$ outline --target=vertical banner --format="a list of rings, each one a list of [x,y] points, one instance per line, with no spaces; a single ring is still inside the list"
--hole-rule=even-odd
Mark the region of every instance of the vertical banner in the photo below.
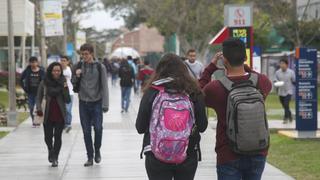
[[[317,130],[317,71],[317,50],[315,49],[301,48],[297,48],[296,51],[296,130],[305,131],[313,131]]]
[[[83,45],[85,42],[86,44],[86,33],[82,31],[78,31],[76,34],[76,46],[77,50],[79,50],[82,44]]]
[[[45,35],[46,37],[57,36],[62,36],[64,35],[63,26],[63,22],[62,5],[61,0],[44,0],[46,1],[41,1],[41,5],[43,10],[44,23]]]

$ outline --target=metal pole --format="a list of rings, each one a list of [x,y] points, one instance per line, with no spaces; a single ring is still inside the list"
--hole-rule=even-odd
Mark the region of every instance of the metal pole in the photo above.
[[[41,58],[42,66],[46,68],[47,66],[47,60],[46,47],[45,36],[44,21],[43,6],[42,7],[41,2],[43,3],[43,0],[42,0],[39,4],[40,20],[40,28],[41,44]]]
[[[21,59],[22,69],[25,69],[26,65],[26,36],[22,36],[21,39]]]
[[[9,54],[8,58],[9,68],[9,95],[9,105],[8,120],[7,125],[10,126],[17,126],[17,121],[16,116],[17,118],[16,105],[16,86],[15,88],[16,82],[16,69],[15,65],[14,48],[14,40],[13,21],[12,0],[7,0],[7,4],[8,22],[8,46]]]
[[[64,23],[64,28],[63,26],[64,30],[63,43],[63,51],[64,55],[67,55],[67,36],[68,38],[67,33],[67,22],[66,15],[67,17],[66,9],[63,14],[64,14],[64,19],[63,17]]]

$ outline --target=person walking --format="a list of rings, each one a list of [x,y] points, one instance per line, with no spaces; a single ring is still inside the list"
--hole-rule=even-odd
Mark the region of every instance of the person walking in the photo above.
[[[206,105],[216,111],[218,119],[216,141],[216,145],[215,149],[217,154],[217,174],[219,180],[228,180],[233,179],[237,180],[244,179],[257,180],[261,179],[262,174],[264,170],[269,143],[269,137],[267,123],[264,106],[264,100],[271,90],[272,85],[267,76],[252,71],[249,67],[244,65],[246,58],[245,44],[241,40],[232,38],[223,42],[223,53],[220,52],[215,55],[212,61],[205,69],[199,83],[204,92]],[[212,74],[218,70],[217,63],[222,57],[226,71],[226,75],[216,80],[211,80]],[[242,135],[240,139],[239,133]]]
[[[284,123],[285,125],[288,121],[290,122],[294,121],[293,120],[292,114],[290,108],[290,104],[291,98],[294,93],[294,85],[296,80],[295,76],[295,72],[289,68],[288,67],[288,60],[286,59],[281,59],[280,62],[280,69],[276,71],[275,76],[275,86],[277,87],[277,91],[279,98],[281,104],[284,110],[283,124]]]
[[[138,74],[138,80],[142,81],[141,82],[141,86],[143,90],[146,83],[150,78],[154,71],[154,69],[150,67],[150,62],[147,60],[145,60],[144,63],[144,65],[140,70]]]
[[[63,70],[63,74],[66,79],[67,84],[69,91],[71,101],[66,106],[67,112],[66,116],[65,127],[66,133],[69,133],[72,128],[72,124],[71,126],[72,120],[72,115],[73,97],[74,93],[73,90],[73,86],[71,82],[72,74],[71,68],[70,67],[71,63],[69,57],[67,56],[62,56],[61,55],[60,60]]]
[[[22,73],[20,81],[20,84],[23,89],[27,95],[28,97],[28,104],[33,127],[37,127],[41,124],[36,124],[34,121],[34,108],[36,103],[36,99],[37,91],[39,87],[41,81],[44,79],[45,75],[45,71],[43,67],[39,66],[39,63],[37,57],[30,57],[29,60],[29,64],[26,68]]]
[[[123,60],[120,65],[119,73],[121,90],[121,109],[122,107],[121,113],[128,112],[129,107],[130,105],[130,101],[131,91],[135,81],[135,76],[133,68],[130,65],[127,60]]]
[[[198,85],[194,78],[190,76],[187,68],[179,56],[172,54],[166,54],[160,61],[153,76],[147,84],[144,90],[144,94],[141,101],[136,123],[136,128],[139,134],[144,134],[143,145],[143,151],[141,154],[141,159],[144,152],[145,156],[145,166],[149,180],[193,180],[197,169],[198,161],[198,157],[200,150],[200,133],[205,131],[208,124],[206,114],[204,98]]]
[[[58,158],[62,143],[62,134],[64,127],[67,113],[66,106],[71,101],[68,88],[66,79],[63,75],[63,71],[62,67],[59,63],[55,62],[50,64],[48,68],[45,80],[40,83],[38,91],[36,104],[37,112],[37,116],[44,116],[44,123],[43,121],[45,141],[48,151],[48,159],[51,164],[52,162],[52,167],[58,167]],[[42,101],[46,100],[45,109],[42,109]]]
[[[118,79],[119,70],[120,66],[118,60],[119,59],[112,59],[111,66],[111,72],[112,86],[116,86]]]
[[[75,68],[75,76],[73,79],[74,90],[78,90],[79,98],[79,105],[80,119],[83,132],[84,136],[84,140],[86,148],[88,160],[84,164],[85,167],[92,166],[93,164],[93,158],[96,163],[101,163],[101,155],[100,151],[102,139],[103,129],[103,112],[106,113],[109,109],[109,97],[108,90],[107,73],[105,67],[101,63],[94,59],[94,49],[92,45],[85,43],[80,48],[81,56],[83,60],[78,63]],[[91,133],[92,129],[92,125],[94,128],[94,135],[95,133],[94,144],[93,142]]]
[[[187,55],[188,59],[185,61],[186,65],[187,66],[191,76],[193,76],[196,80],[200,79],[201,76],[204,69],[203,64],[200,62],[196,60],[196,51],[194,49],[190,49],[189,51],[188,49]]]

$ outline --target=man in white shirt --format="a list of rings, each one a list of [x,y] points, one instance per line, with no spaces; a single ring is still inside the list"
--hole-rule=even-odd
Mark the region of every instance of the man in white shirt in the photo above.
[[[66,104],[67,111],[67,115],[65,124],[65,128],[67,133],[71,130],[72,114],[73,98],[74,93],[73,90],[73,86],[71,82],[72,73],[71,69],[69,65],[70,65],[70,61],[69,57],[65,56],[61,56],[60,59],[61,64],[63,68],[63,74],[65,77],[67,82],[68,90],[69,88],[69,93],[71,98],[71,102],[68,104]]]
[[[196,60],[196,51],[194,49],[190,49],[189,51],[188,49],[187,55],[188,59],[185,62],[187,66],[191,76],[192,76],[196,79],[199,80],[203,72],[204,68],[202,63]]]
[[[280,62],[280,69],[276,71],[275,78],[275,85],[277,88],[277,92],[279,96],[279,99],[284,109],[284,115],[285,113],[283,120],[285,121],[282,123],[287,123],[289,119],[290,123],[293,120],[292,115],[289,105],[291,100],[292,95],[294,95],[295,74],[296,73],[292,70],[288,68],[288,60],[286,59],[281,59]],[[277,86],[276,83],[281,84]]]

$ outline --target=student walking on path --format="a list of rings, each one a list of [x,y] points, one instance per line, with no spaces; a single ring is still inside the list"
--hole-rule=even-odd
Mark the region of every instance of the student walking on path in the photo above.
[[[102,139],[103,129],[103,112],[106,113],[109,109],[109,99],[108,90],[107,73],[105,67],[101,63],[94,59],[94,47],[90,44],[83,44],[80,48],[81,56],[83,60],[76,65],[74,81],[74,90],[79,91],[79,103],[80,119],[83,132],[84,136],[84,140],[86,148],[88,161],[84,164],[85,167],[93,165],[93,158],[96,163],[100,163],[101,159],[101,155],[100,151]],[[93,143],[91,132],[92,132],[92,125],[94,128],[94,132],[95,134]]]
[[[41,124],[35,124],[34,119],[34,107],[36,103],[36,97],[40,82],[44,79],[45,75],[45,72],[43,68],[39,66],[38,60],[37,57],[30,57],[29,61],[29,65],[22,73],[20,81],[20,84],[23,89],[27,95],[28,97],[28,104],[32,121],[33,127],[38,126]]]
[[[52,162],[52,167],[58,167],[58,158],[62,143],[62,134],[64,127],[67,113],[66,106],[71,101],[67,84],[65,77],[63,75],[63,71],[62,67],[59,63],[55,62],[49,65],[47,70],[47,74],[45,80],[41,82],[38,90],[37,101],[37,116],[44,116],[44,123],[43,121],[44,129],[45,140],[48,150],[48,159],[51,164]],[[46,100],[45,109],[42,109],[42,101]]]
[[[130,100],[132,88],[134,85],[135,80],[135,76],[133,68],[130,65],[127,60],[123,60],[120,65],[119,73],[121,90],[121,106],[122,110],[121,113],[125,112],[129,112],[128,111],[130,104]]]
[[[196,51],[193,49],[189,49],[187,53],[187,60],[185,62],[191,76],[198,80],[201,76],[203,72],[204,68],[202,63],[198,61],[197,60]]]
[[[200,84],[205,95],[205,101],[207,106],[212,108],[216,111],[218,119],[216,140],[217,166],[217,174],[219,180],[229,180],[233,179],[237,180],[244,179],[259,180],[264,170],[268,148],[268,135],[267,122],[265,118],[265,112],[263,98],[266,98],[270,91],[272,86],[270,80],[264,75],[254,72],[244,64],[246,57],[245,45],[241,40],[235,39],[228,39],[223,44],[223,53],[216,54],[212,61],[205,70],[200,80]],[[212,75],[217,69],[217,63],[220,58],[223,58],[226,74],[222,79],[210,81]],[[230,103],[243,98],[241,106],[235,108],[236,111],[231,111]],[[250,90],[250,93],[246,93],[245,96],[240,96],[242,93],[234,94],[233,89],[241,91],[246,90],[246,88]],[[238,147],[253,150],[249,153],[245,151],[235,148],[234,144],[238,145],[238,143],[242,145]],[[240,133],[245,133],[242,139],[235,139],[232,138]],[[238,116],[234,116],[233,112],[237,112]],[[252,148],[252,144],[260,146]],[[231,93],[237,98],[231,98]],[[254,141],[251,145],[245,143]],[[243,99],[250,96],[251,99]],[[245,119],[252,120],[253,121],[245,121]]]
[[[136,128],[139,134],[144,134],[143,143],[143,152],[146,156],[145,165],[148,176],[150,180],[193,180],[195,175],[198,163],[198,157],[200,149],[200,132],[204,132],[208,125],[205,108],[205,105],[202,93],[195,80],[190,76],[187,68],[180,58],[180,57],[173,54],[168,54],[162,57],[154,75],[150,78],[150,83],[146,85],[144,94],[141,101],[136,123]]]
[[[292,122],[293,119],[291,111],[289,106],[290,104],[291,98],[294,93],[294,85],[296,80],[295,76],[295,72],[289,68],[288,67],[288,60],[286,59],[281,59],[280,62],[280,69],[276,71],[275,78],[275,85],[277,88],[277,92],[279,96],[279,99],[281,103],[284,110],[283,124],[284,123],[285,125],[288,121]]]
[[[61,56],[60,60],[63,70],[63,74],[66,79],[71,101],[66,106],[67,111],[65,125],[65,129],[68,134],[72,127],[71,122],[72,124],[72,115],[73,97],[74,93],[73,90],[73,86],[71,82],[72,74],[72,72],[70,66],[70,62],[71,64],[69,57],[65,56]]]

